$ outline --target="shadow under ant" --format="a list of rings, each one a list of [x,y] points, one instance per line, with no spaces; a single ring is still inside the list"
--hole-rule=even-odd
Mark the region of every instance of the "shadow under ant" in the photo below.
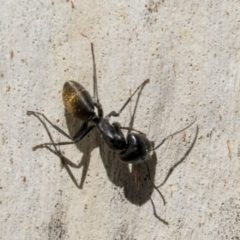
[[[90,163],[91,153],[95,148],[99,147],[99,153],[106,171],[108,178],[112,183],[118,187],[123,188],[125,197],[132,203],[136,205],[140,206],[147,202],[150,198],[154,189],[153,184],[149,181],[149,177],[154,181],[155,174],[156,170],[157,158],[155,152],[152,154],[151,158],[147,161],[149,172],[145,164],[132,164],[130,170],[129,164],[119,161],[118,152],[109,148],[95,129],[82,140],[76,144],[79,151],[83,153],[82,159],[78,165],[74,165],[69,159],[64,158],[70,166],[79,168],[83,167],[80,183],[76,184],[76,177],[74,181],[77,188],[82,188],[86,177],[88,168]],[[65,113],[66,122],[70,136],[74,136],[76,132],[81,126],[82,123],[71,115],[67,113]],[[133,129],[133,124],[135,117],[137,107],[141,93],[144,88],[141,88],[138,95],[128,129],[129,134],[129,129]],[[68,172],[70,176],[74,176],[69,171],[72,171],[69,169]]]
[[[150,200],[153,208],[153,213],[156,218],[164,224],[168,226],[168,222],[159,216],[156,211],[155,205],[151,197],[152,193],[154,189],[152,184],[148,180],[146,165],[142,164],[136,164],[132,165],[132,171],[129,170],[128,164],[123,163],[117,159],[116,152],[109,149],[103,141],[99,141],[100,135],[96,131],[92,131],[89,137],[86,137],[85,140],[77,144],[78,149],[83,153],[83,155],[79,164],[75,164],[63,155],[59,149],[54,145],[55,150],[54,150],[48,146],[44,147],[59,157],[63,166],[66,170],[76,187],[80,189],[83,188],[84,181],[85,181],[90,161],[90,157],[91,153],[94,148],[99,147],[102,160],[109,180],[117,186],[123,188],[125,197],[132,203],[140,206]],[[181,164],[191,151],[196,141],[198,133],[198,127],[193,141],[188,149],[180,160],[178,161],[171,167],[162,183],[157,187],[160,187],[164,185],[177,166]],[[151,178],[154,182],[155,173],[156,171],[157,157],[155,151],[149,160],[148,159],[149,173]],[[81,179],[80,183],[77,182],[76,178],[73,174],[71,168],[82,168],[82,172]],[[46,130],[52,143],[54,142],[50,132],[47,127],[44,121],[37,115],[35,115],[41,122]],[[67,123],[70,123],[68,119]]]

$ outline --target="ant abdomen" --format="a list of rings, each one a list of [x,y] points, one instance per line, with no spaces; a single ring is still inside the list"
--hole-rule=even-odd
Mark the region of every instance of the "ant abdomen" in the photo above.
[[[71,114],[75,117],[83,121],[87,121],[92,118],[95,114],[94,109],[94,104],[92,99],[90,95],[86,89],[80,84],[74,81],[68,81],[64,83],[62,95],[66,111]]]

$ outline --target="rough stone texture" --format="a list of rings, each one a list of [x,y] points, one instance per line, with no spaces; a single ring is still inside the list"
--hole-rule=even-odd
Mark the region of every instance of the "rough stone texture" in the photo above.
[[[155,1],[151,0],[125,1],[104,1],[31,1],[10,0],[1,2],[0,30],[0,69],[1,89],[0,127],[1,133],[0,154],[1,158],[0,179],[0,239],[130,239],[200,239],[240,239],[240,40],[240,1],[212,0],[202,1]],[[151,162],[151,172],[157,185],[161,183],[171,167],[184,156],[194,138],[198,123],[199,133],[196,143],[188,157],[176,168],[164,186],[160,188],[168,203],[164,207],[160,197],[146,179],[147,174],[144,165],[130,167],[118,161],[117,153],[108,149],[95,130],[79,144],[60,148],[69,159],[76,163],[82,163],[80,169],[72,169],[81,189],[77,188],[57,156],[45,149],[31,151],[34,145],[50,141],[47,134],[37,119],[26,115],[26,110],[36,110],[44,113],[57,125],[73,134],[73,120],[65,119],[61,93],[63,83],[68,80],[79,81],[92,95],[92,65],[90,41],[94,42],[98,77],[99,95],[105,114],[113,110],[118,110],[133,90],[147,77],[151,81],[144,89],[140,98],[133,127],[146,133],[149,138],[157,143],[171,133],[184,127],[197,116],[197,123],[184,132],[170,139],[154,153]],[[117,120],[123,125],[128,126],[135,103],[136,97]],[[49,128],[56,142],[66,139],[51,128]],[[158,217],[155,216],[151,198]],[[160,218],[170,223],[165,224]]]

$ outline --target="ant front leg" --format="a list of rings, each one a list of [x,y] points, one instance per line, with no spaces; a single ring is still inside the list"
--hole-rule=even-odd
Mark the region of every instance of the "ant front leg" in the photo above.
[[[111,116],[116,117],[120,115],[120,114],[130,101],[132,98],[136,93],[139,90],[137,99],[131,121],[130,122],[130,126],[128,127],[123,127],[121,126],[117,123],[113,123],[113,125],[116,124],[118,124],[120,129],[128,130],[128,134],[127,135],[132,131],[138,132],[140,134],[144,136],[146,135],[146,134],[140,131],[133,128],[133,121],[135,114],[137,106],[141,92],[146,84],[149,82],[149,79],[148,79],[144,81],[134,92],[127,100],[118,112],[117,114],[115,111],[110,112],[106,117],[105,119],[109,120],[109,119]]]

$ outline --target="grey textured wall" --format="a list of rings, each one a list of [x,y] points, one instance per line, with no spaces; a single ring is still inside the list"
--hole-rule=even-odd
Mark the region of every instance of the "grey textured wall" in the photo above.
[[[239,72],[240,66],[240,1],[211,0],[203,1],[154,1],[150,0],[126,1],[91,1],[31,1],[9,0],[1,2],[0,30],[0,69],[1,89],[0,127],[1,133],[0,154],[1,158],[0,177],[0,239],[7,239],[158,239],[240,239],[240,82]],[[65,118],[61,94],[63,83],[68,80],[79,81],[92,95],[92,61],[89,41],[94,42],[99,86],[99,95],[105,114],[113,110],[118,110],[134,89],[144,80],[150,78],[150,83],[143,89],[135,117],[134,127],[146,133],[149,138],[157,143],[171,133],[184,127],[197,117],[196,124],[182,133],[170,139],[154,153],[151,162],[151,172],[157,185],[161,183],[171,167],[183,157],[194,139],[197,123],[199,131],[196,143],[188,157],[177,167],[161,190],[168,203],[164,207],[160,197],[146,180],[145,166],[130,166],[119,163],[116,152],[109,150],[95,130],[78,145],[60,147],[61,151],[76,164],[80,163],[81,168],[72,170],[81,188],[77,188],[57,156],[45,149],[31,150],[34,145],[49,141],[48,135],[36,118],[27,116],[26,110],[36,110],[45,113],[55,124],[70,132],[75,129],[74,120]],[[124,126],[128,126],[135,103],[136,97],[117,120]],[[50,128],[54,141],[65,141],[64,137]],[[154,204],[158,219],[154,214],[151,198]],[[165,224],[160,218],[170,223]]]

